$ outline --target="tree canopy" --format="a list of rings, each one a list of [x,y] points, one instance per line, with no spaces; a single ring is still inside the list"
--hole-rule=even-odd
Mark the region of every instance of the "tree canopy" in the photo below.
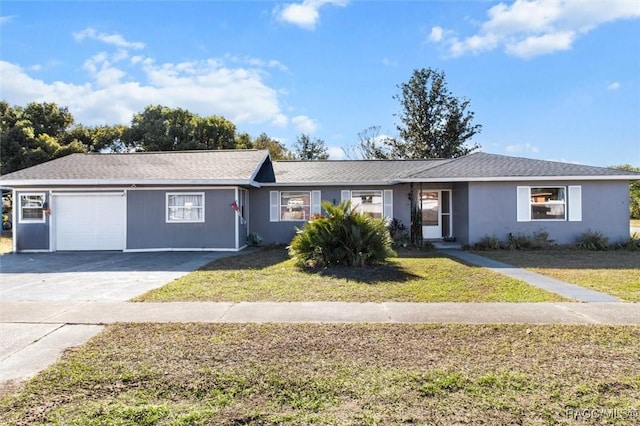
[[[35,165],[75,152],[83,152],[87,149],[78,138],[66,138],[66,133],[74,121],[67,108],[59,108],[56,104],[44,103],[30,103],[25,108],[9,106],[8,102],[0,101],[0,108],[0,173],[4,174]]]
[[[223,117],[215,116],[201,117],[186,110],[158,105],[147,106],[144,110],[133,117],[130,126],[120,125],[87,127],[80,124],[74,126],[74,118],[67,108],[51,103],[31,103],[24,107],[13,107],[4,101],[0,101],[0,173],[5,174],[77,152],[115,152],[237,149],[268,149],[274,160],[293,159],[293,154],[284,145],[263,133],[254,140],[246,133],[237,133],[235,125]]]
[[[456,158],[467,154],[479,148],[477,143],[468,147],[467,143],[473,136],[481,131],[481,125],[472,124],[474,113],[467,110],[470,102],[467,98],[458,99],[448,89],[444,72],[428,68],[414,70],[409,81],[400,85],[401,93],[393,97],[401,103],[402,110],[398,115],[400,122],[397,126],[400,139],[390,139],[386,142],[389,147],[391,158]]]
[[[372,126],[358,134],[359,140],[357,145],[349,150],[363,159],[411,159],[434,158],[456,158],[467,154],[479,148],[477,144],[468,144],[471,138],[481,131],[482,125],[473,124],[474,113],[467,110],[470,103],[469,99],[456,97],[448,90],[444,72],[429,68],[415,69],[409,81],[398,85],[401,92],[392,98],[400,102],[401,112],[395,115],[401,120],[396,126],[399,134],[398,138],[378,137],[380,127]]]
[[[317,138],[313,139],[307,134],[301,134],[297,139],[294,149],[294,158],[298,160],[308,161],[315,160],[325,160],[329,158],[329,154],[324,141]]]

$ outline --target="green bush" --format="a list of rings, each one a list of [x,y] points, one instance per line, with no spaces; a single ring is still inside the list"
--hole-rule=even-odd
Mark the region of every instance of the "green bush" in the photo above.
[[[625,241],[621,244],[621,248],[625,250],[632,251],[640,251],[640,236],[638,233],[634,233],[629,239]]]
[[[495,236],[486,235],[473,245],[473,249],[476,250],[483,251],[498,250],[502,248],[502,244],[500,240]]]
[[[341,202],[337,207],[328,202],[323,202],[322,206],[327,215],[310,220],[303,228],[298,230],[289,247],[289,253],[298,266],[323,267],[338,266],[358,266],[371,265],[384,262],[387,258],[396,255],[391,247],[392,243],[391,237],[384,220],[372,218],[353,209],[350,202]]]
[[[509,232],[506,248],[512,250],[519,250],[528,249],[532,248],[533,244],[533,240],[531,236],[527,234],[523,233],[518,233],[514,234]]]
[[[599,251],[603,251],[609,249],[608,242],[608,237],[604,236],[601,232],[588,230],[581,234],[578,238],[577,243],[577,247],[582,250]]]

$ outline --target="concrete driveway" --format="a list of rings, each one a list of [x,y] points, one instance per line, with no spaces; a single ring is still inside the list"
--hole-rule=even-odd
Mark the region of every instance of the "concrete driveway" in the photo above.
[[[165,284],[202,266],[212,260],[236,253],[232,252],[164,252],[142,253],[102,252],[55,252],[57,253],[7,254],[0,256],[0,300],[44,301],[66,300],[89,301],[124,301]]]
[[[48,318],[76,308],[90,315],[93,303],[108,303],[123,302],[182,276],[215,259],[236,254],[236,252],[174,252],[140,253],[105,252],[59,252],[61,253],[10,254],[0,255],[0,388],[31,377],[55,361],[66,348],[79,345],[103,329],[103,325],[48,320]],[[24,316],[27,320],[16,320],[11,316],[17,313]]]

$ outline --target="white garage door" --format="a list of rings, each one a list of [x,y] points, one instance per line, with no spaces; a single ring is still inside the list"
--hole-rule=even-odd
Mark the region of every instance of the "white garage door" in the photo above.
[[[51,214],[55,221],[55,242],[56,250],[125,250],[125,198],[123,193],[110,193],[108,194],[55,194]]]

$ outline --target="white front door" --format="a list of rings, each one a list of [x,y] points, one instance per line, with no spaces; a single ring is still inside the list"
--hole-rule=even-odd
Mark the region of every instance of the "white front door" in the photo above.
[[[55,250],[125,250],[125,197],[123,193],[94,194],[55,194],[51,215],[55,222]]]
[[[441,207],[441,192],[438,190],[428,190],[420,192],[420,196],[422,223],[422,233],[423,239],[431,239],[442,238]]]

